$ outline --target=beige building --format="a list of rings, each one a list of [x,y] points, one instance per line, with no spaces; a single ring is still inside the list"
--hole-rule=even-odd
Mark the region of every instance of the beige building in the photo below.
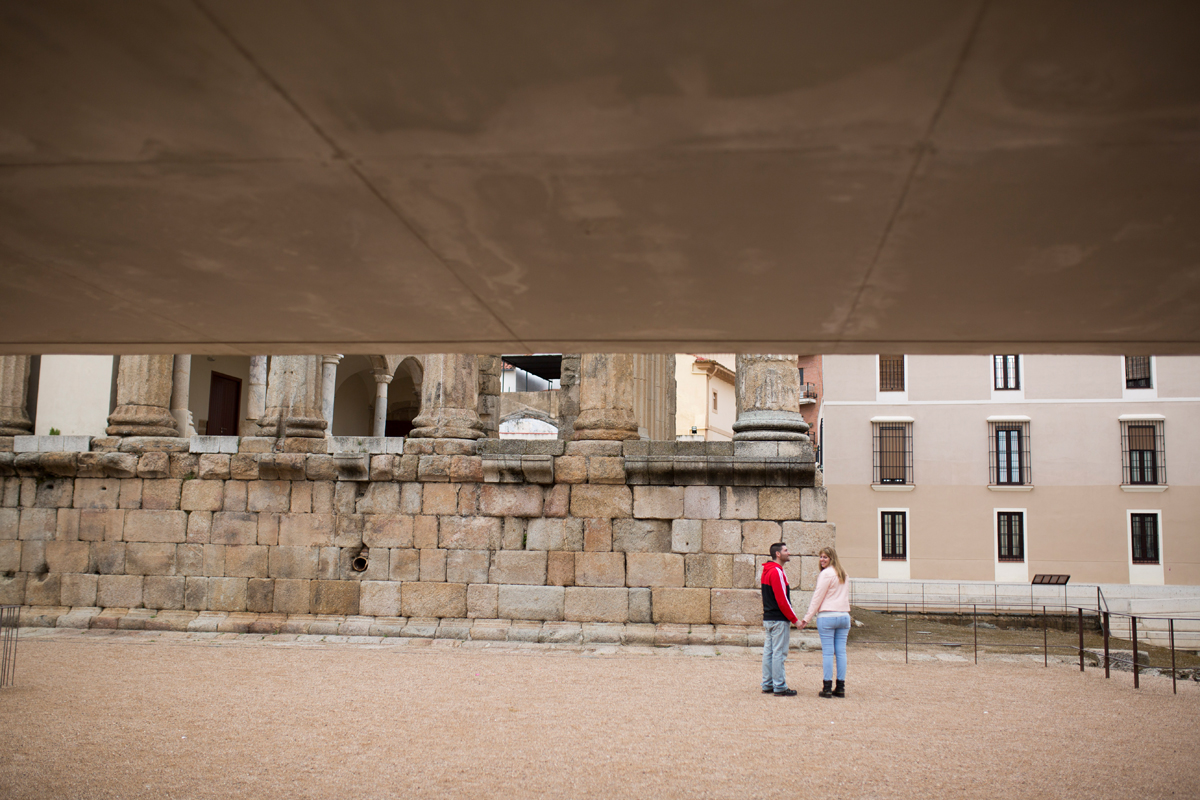
[[[731,354],[675,354],[675,372],[677,407],[675,431],[676,439],[688,441],[728,441],[733,439],[733,424],[737,417],[735,386],[735,356]]]
[[[838,549],[852,576],[896,580],[1029,582],[1036,573],[1070,574],[1072,583],[1200,585],[1200,357],[1044,356],[855,356],[824,356],[823,459],[830,518],[838,521]]]

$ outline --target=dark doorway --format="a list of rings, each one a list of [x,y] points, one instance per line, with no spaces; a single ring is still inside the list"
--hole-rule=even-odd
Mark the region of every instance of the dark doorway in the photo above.
[[[205,434],[209,435],[234,436],[238,435],[240,411],[240,393],[242,381],[237,378],[212,371],[211,376],[209,403],[209,414]]]
[[[414,427],[412,420],[390,419],[385,422],[385,436],[390,437],[404,437],[408,435]]]

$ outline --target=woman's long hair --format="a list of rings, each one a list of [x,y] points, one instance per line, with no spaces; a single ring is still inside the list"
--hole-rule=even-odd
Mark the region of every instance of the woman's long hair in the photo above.
[[[830,566],[835,569],[839,579],[839,583],[844,584],[847,578],[847,575],[838,558],[836,551],[833,547],[825,547],[820,550],[820,555],[824,555],[828,556],[830,562]]]

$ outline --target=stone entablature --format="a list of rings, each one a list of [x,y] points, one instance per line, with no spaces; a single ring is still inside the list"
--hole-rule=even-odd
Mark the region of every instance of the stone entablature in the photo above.
[[[240,438],[236,452],[192,453],[189,439],[128,437],[91,443],[103,451],[0,453],[0,602],[52,607],[101,607],[276,614],[321,614],[416,618],[533,620],[590,623],[756,625],[762,614],[756,575],[771,542],[783,540],[798,557],[789,566],[796,606],[803,605],[817,575],[816,552],[834,541],[834,526],[826,521],[826,497],[807,442],[696,442],[407,439],[398,454],[275,452],[279,439]],[[352,560],[366,555],[365,571],[354,571]]]

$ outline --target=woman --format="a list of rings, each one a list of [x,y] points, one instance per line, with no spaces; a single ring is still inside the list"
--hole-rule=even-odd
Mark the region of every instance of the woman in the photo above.
[[[835,549],[827,546],[820,551],[819,563],[821,570],[809,607],[799,626],[802,630],[815,614],[822,647],[823,661],[823,686],[818,696],[825,698],[845,697],[846,643],[850,624],[849,587],[846,574],[838,559]],[[836,687],[832,688],[833,668],[835,657],[837,662],[837,676]]]

